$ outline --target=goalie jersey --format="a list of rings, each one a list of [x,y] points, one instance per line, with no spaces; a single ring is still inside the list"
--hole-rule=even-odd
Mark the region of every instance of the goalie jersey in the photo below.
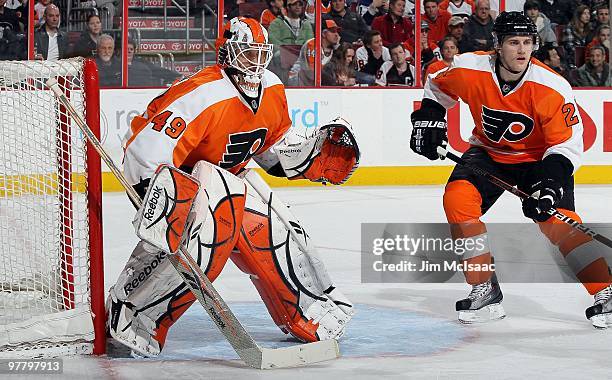
[[[143,114],[135,117],[126,136],[124,170],[126,177],[131,184],[137,184],[143,179],[150,178],[160,164],[165,163],[178,168],[182,166],[193,167],[197,161],[204,160],[221,167],[235,174],[243,168],[252,157],[266,151],[279,141],[291,126],[284,87],[278,77],[267,69],[262,79],[259,98],[246,102],[225,72],[218,65],[205,68],[189,78],[174,84],[166,91],[151,101]]]
[[[526,72],[514,89],[503,96],[495,71],[495,53],[478,52],[457,55],[449,68],[426,82],[424,97],[434,100],[448,109],[453,107],[459,99],[468,105],[474,120],[475,126],[469,141],[471,145],[485,148],[493,160],[502,163],[517,163],[538,161],[551,154],[561,154],[571,161],[575,171],[580,165],[583,149],[583,128],[578,109],[569,83],[559,75],[532,57]]]

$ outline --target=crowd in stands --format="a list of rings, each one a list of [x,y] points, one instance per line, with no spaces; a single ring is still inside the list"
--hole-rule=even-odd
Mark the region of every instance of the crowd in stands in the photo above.
[[[419,44],[415,43],[414,3],[406,0],[323,0],[322,7],[321,60],[322,86],[382,85],[416,86],[415,63],[415,45],[419,46],[423,79],[449,65],[456,54],[477,51],[490,51],[494,49],[493,26],[499,11],[499,0],[423,0]],[[510,2],[521,9],[537,26],[540,48],[534,55],[576,86],[609,86],[609,72],[610,22],[608,0],[519,0]],[[308,13],[305,0],[267,0],[268,8],[261,13],[260,20],[268,29],[271,42],[275,44],[275,59],[271,67],[286,84],[293,86],[313,86],[314,82],[315,49],[313,15]]]
[[[85,26],[77,40],[70,41],[68,34],[61,25],[61,13],[59,7],[50,0],[38,0],[34,6],[34,59],[43,60],[54,60],[75,57],[95,58],[98,67],[101,87],[120,87],[122,84],[120,50],[115,41],[117,33],[104,33],[100,17],[96,12],[87,16]],[[0,60],[20,60],[27,59],[28,4],[27,0],[0,0]],[[134,41],[128,39],[127,52],[128,74],[128,87],[156,87],[166,85],[181,77],[177,72],[167,69],[136,56],[137,46]]]
[[[424,78],[447,67],[455,55],[467,52],[493,50],[494,41],[492,33],[494,21],[499,13],[499,0],[423,0],[421,22],[416,31],[413,0],[322,0],[321,45],[315,47],[314,18],[314,0],[266,0],[263,11],[246,15],[259,19],[268,31],[270,42],[275,46],[270,68],[289,86],[314,86],[317,50],[320,51],[322,86],[418,86],[417,77]],[[540,49],[533,55],[565,78],[574,86],[610,86],[611,80],[609,71],[610,37],[609,0],[512,0],[505,5],[521,9],[537,26]],[[121,85],[121,63],[116,33],[105,32],[98,14],[89,15],[79,38],[70,40],[60,26],[60,9],[50,0],[37,0],[35,6],[35,59],[55,59],[79,56],[96,58],[100,69],[103,87]],[[26,59],[28,0],[0,0],[0,59]],[[179,77],[177,73],[165,71],[138,56],[138,46],[131,40],[127,45],[128,79],[130,86],[164,85]],[[419,48],[420,65],[414,63]],[[421,66],[421,75],[417,75],[415,66]],[[237,3],[251,2],[256,0],[238,0]]]

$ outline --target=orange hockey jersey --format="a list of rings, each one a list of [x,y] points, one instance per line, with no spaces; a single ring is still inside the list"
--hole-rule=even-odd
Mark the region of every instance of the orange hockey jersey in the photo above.
[[[514,89],[503,96],[494,70],[495,64],[495,53],[476,52],[457,55],[449,68],[439,73],[425,84],[424,97],[438,102],[447,109],[453,107],[459,99],[469,106],[475,125],[470,141],[471,145],[480,146],[486,149],[494,161],[505,163],[514,163],[538,161],[551,154],[560,154],[571,160],[575,171],[580,166],[583,150],[583,127],[571,87],[567,81],[533,57],[530,62],[526,73]]]
[[[130,184],[136,184],[142,179],[150,178],[158,166],[164,163],[179,167],[183,165],[192,166],[199,160],[204,160],[236,173],[245,166],[252,157],[265,152],[281,139],[291,125],[284,87],[276,75],[266,70],[262,80],[262,93],[255,114],[245,102],[227,75],[218,65],[205,68],[189,78],[175,84],[150,102],[145,112],[131,121],[131,128],[128,132],[124,158],[124,172]]]

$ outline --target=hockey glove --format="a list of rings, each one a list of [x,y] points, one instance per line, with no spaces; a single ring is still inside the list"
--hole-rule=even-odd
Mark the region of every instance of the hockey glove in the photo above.
[[[440,158],[436,150],[438,146],[446,147],[447,139],[447,124],[444,118],[444,111],[441,112],[437,109],[427,106],[427,102],[423,101],[422,106],[419,110],[414,111],[411,115],[411,120],[413,127],[410,143],[410,147],[414,152],[431,160],[436,160]]]
[[[278,155],[279,160],[285,174],[290,179],[301,179],[305,178],[315,182],[329,183],[339,185],[347,181],[359,165],[360,152],[356,137],[350,123],[343,118],[339,117],[316,129],[310,137],[297,139],[290,142],[289,136],[274,148]]]
[[[525,216],[539,222],[544,222],[552,216],[547,211],[554,207],[563,197],[563,189],[561,185],[554,180],[549,178],[545,178],[530,186],[528,190],[530,197],[524,200],[522,206],[523,212]]]
[[[531,196],[524,200],[522,206],[523,212],[525,216],[539,222],[543,222],[549,219],[551,216],[547,211],[554,207],[560,202],[563,197],[564,193],[562,184],[569,180],[573,171],[573,166],[567,158],[558,154],[554,154],[547,157],[533,168],[526,176],[525,187],[524,191]]]

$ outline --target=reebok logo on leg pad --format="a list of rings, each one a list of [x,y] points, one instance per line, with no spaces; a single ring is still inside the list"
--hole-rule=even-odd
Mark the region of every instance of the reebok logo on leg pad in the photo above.
[[[167,253],[174,253],[179,249],[192,207],[199,188],[199,183],[195,178],[173,167],[166,165],[160,165],[152,179],[143,201],[143,205],[137,214],[134,225],[139,238]]]

